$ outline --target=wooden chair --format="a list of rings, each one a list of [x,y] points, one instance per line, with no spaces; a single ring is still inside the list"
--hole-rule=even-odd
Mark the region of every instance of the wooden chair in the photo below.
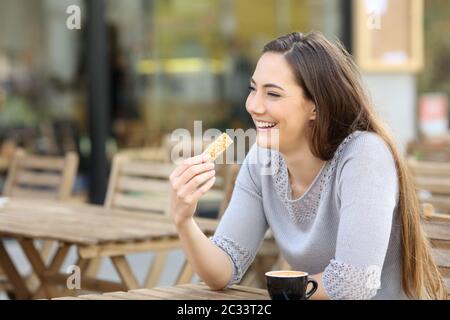
[[[106,208],[111,208],[158,213],[164,215],[168,215],[169,201],[169,194],[170,188],[169,177],[176,165],[166,162],[148,160],[148,158],[136,157],[136,154],[125,153],[116,155],[113,160],[106,199],[104,204]],[[144,286],[148,288],[156,286],[165,265],[169,252],[167,249],[162,249],[154,253],[154,257],[145,281]],[[91,261],[87,272],[87,276],[96,276],[101,263],[101,259],[96,259]],[[175,283],[188,282],[187,277],[190,272],[190,267],[185,262]]]
[[[225,194],[220,209],[218,216],[219,220],[223,215],[228,206],[229,202],[230,202],[236,180],[237,177],[241,166],[237,164],[233,164],[228,166],[225,176],[225,185],[224,189]]]
[[[107,193],[104,206],[110,208],[123,209],[133,211],[144,211],[167,215],[169,203],[169,177],[174,168],[173,164],[156,161],[151,161],[134,153],[125,152],[127,153],[120,153],[114,156],[110,175]],[[155,253],[149,273],[145,282],[145,287],[153,287],[156,285],[164,265],[167,258],[167,251],[162,250]],[[90,261],[86,276],[92,277],[96,276],[101,265],[101,258]]]
[[[3,195],[9,197],[44,198],[62,200],[68,200],[71,195],[77,172],[78,166],[78,156],[72,152],[67,153],[64,157],[60,157],[40,156],[28,154],[23,149],[17,149],[10,164],[3,192]],[[48,260],[54,243],[50,241],[44,241],[40,252],[44,261]],[[36,282],[36,278],[32,273],[27,279],[28,285],[33,286]],[[6,280],[0,281],[0,291],[6,290],[7,291],[9,287]],[[0,276],[4,273],[0,270]]]
[[[416,157],[422,161],[441,162],[450,162],[450,133],[445,135],[436,137],[423,137],[410,141],[407,146],[407,154]]]
[[[440,214],[435,212],[434,207],[430,204],[423,204],[422,225],[431,244],[432,248],[432,253],[436,263],[443,277],[449,293],[449,299],[450,297],[450,215],[446,214]]]
[[[162,147],[150,148],[143,150],[132,149],[121,152],[114,157],[109,181],[108,190],[105,202],[105,206],[109,208],[117,208],[129,210],[149,211],[164,214],[168,214],[169,198],[169,176],[176,166],[170,162],[170,154],[172,146],[167,136]],[[216,165],[216,171],[219,176],[213,188],[203,198],[198,207],[202,209],[219,206],[224,197],[223,185],[226,165]],[[167,259],[168,250],[162,250],[155,253],[151,268],[145,282],[145,287],[149,288],[156,285]],[[186,260],[176,280],[177,284],[191,282],[193,271]],[[91,262],[87,272],[87,276],[95,276],[102,262],[98,259]],[[200,142],[194,140],[194,144]]]
[[[133,149],[135,148],[124,149],[120,151],[120,155],[124,155],[130,158],[137,160],[144,160],[169,163],[170,161],[170,155],[167,149],[163,147],[144,147],[146,148]]]
[[[417,187],[422,190],[419,194],[422,202],[430,203],[440,212],[450,214],[450,163],[444,162],[423,161],[419,161],[413,158],[408,158],[408,165],[412,174]]]
[[[159,212],[166,215],[169,203],[169,189],[170,191],[169,177],[175,166],[170,163],[157,162],[139,159],[135,160],[128,156],[119,154],[114,157],[109,182],[105,203],[105,207],[110,208],[120,208],[129,210],[133,210]]]
[[[23,149],[18,149],[15,154],[10,165],[3,192],[3,196],[12,197],[47,198],[49,199],[66,200],[70,198],[77,172],[78,166],[78,156],[72,152],[67,153],[65,157],[60,157],[40,156],[27,154]]]

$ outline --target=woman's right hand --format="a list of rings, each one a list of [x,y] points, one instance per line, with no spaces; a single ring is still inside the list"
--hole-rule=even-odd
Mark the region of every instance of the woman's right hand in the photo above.
[[[210,189],[214,185],[215,179],[214,163],[208,162],[210,159],[208,155],[201,155],[184,160],[170,175],[170,183],[171,187],[170,196],[170,212],[176,226],[179,226],[193,217],[200,197]]]

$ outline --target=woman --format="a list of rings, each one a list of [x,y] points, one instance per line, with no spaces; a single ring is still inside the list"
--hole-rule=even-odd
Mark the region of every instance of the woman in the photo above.
[[[211,289],[220,289],[239,282],[255,256],[266,231],[270,227],[283,256],[294,269],[308,272],[320,285],[313,299],[445,299],[446,290],[438,270],[434,263],[420,225],[418,200],[402,159],[392,140],[374,114],[367,96],[363,90],[359,73],[349,54],[339,45],[332,44],[320,34],[315,32],[307,35],[292,33],[266,44],[252,77],[246,107],[257,127],[257,144],[251,148],[239,172],[232,198],[214,236],[210,240],[201,232],[192,218],[199,198],[214,184],[214,166],[201,156],[188,159],[171,174],[172,195],[171,212],[189,261],[196,272]],[[269,159],[279,167],[272,175],[262,174],[262,164]]]

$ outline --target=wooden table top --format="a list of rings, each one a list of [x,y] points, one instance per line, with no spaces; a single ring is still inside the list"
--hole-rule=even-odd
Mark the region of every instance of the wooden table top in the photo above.
[[[101,294],[91,294],[74,297],[62,297],[51,299],[54,300],[268,300],[270,299],[266,290],[257,288],[235,285],[230,288],[219,291],[213,291],[203,284],[185,284],[172,287],[158,287],[150,289],[139,289],[126,292],[119,291]]]
[[[0,236],[8,236],[55,240],[82,245],[90,245],[106,243],[150,240],[169,237],[178,238],[177,233],[170,217],[158,213],[142,212],[133,212],[124,210],[108,209],[102,206],[79,203],[63,202],[50,200],[10,198],[7,204],[0,208]],[[203,232],[210,234],[214,233],[218,223],[215,219],[195,218]]]

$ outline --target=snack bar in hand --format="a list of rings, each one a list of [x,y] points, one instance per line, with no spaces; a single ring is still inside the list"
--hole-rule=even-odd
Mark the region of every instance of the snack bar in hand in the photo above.
[[[204,152],[203,154],[207,154],[211,157],[211,161],[215,161],[219,155],[221,155],[233,142],[233,141],[229,136],[228,134],[224,133],[223,133],[211,144],[208,147]]]

